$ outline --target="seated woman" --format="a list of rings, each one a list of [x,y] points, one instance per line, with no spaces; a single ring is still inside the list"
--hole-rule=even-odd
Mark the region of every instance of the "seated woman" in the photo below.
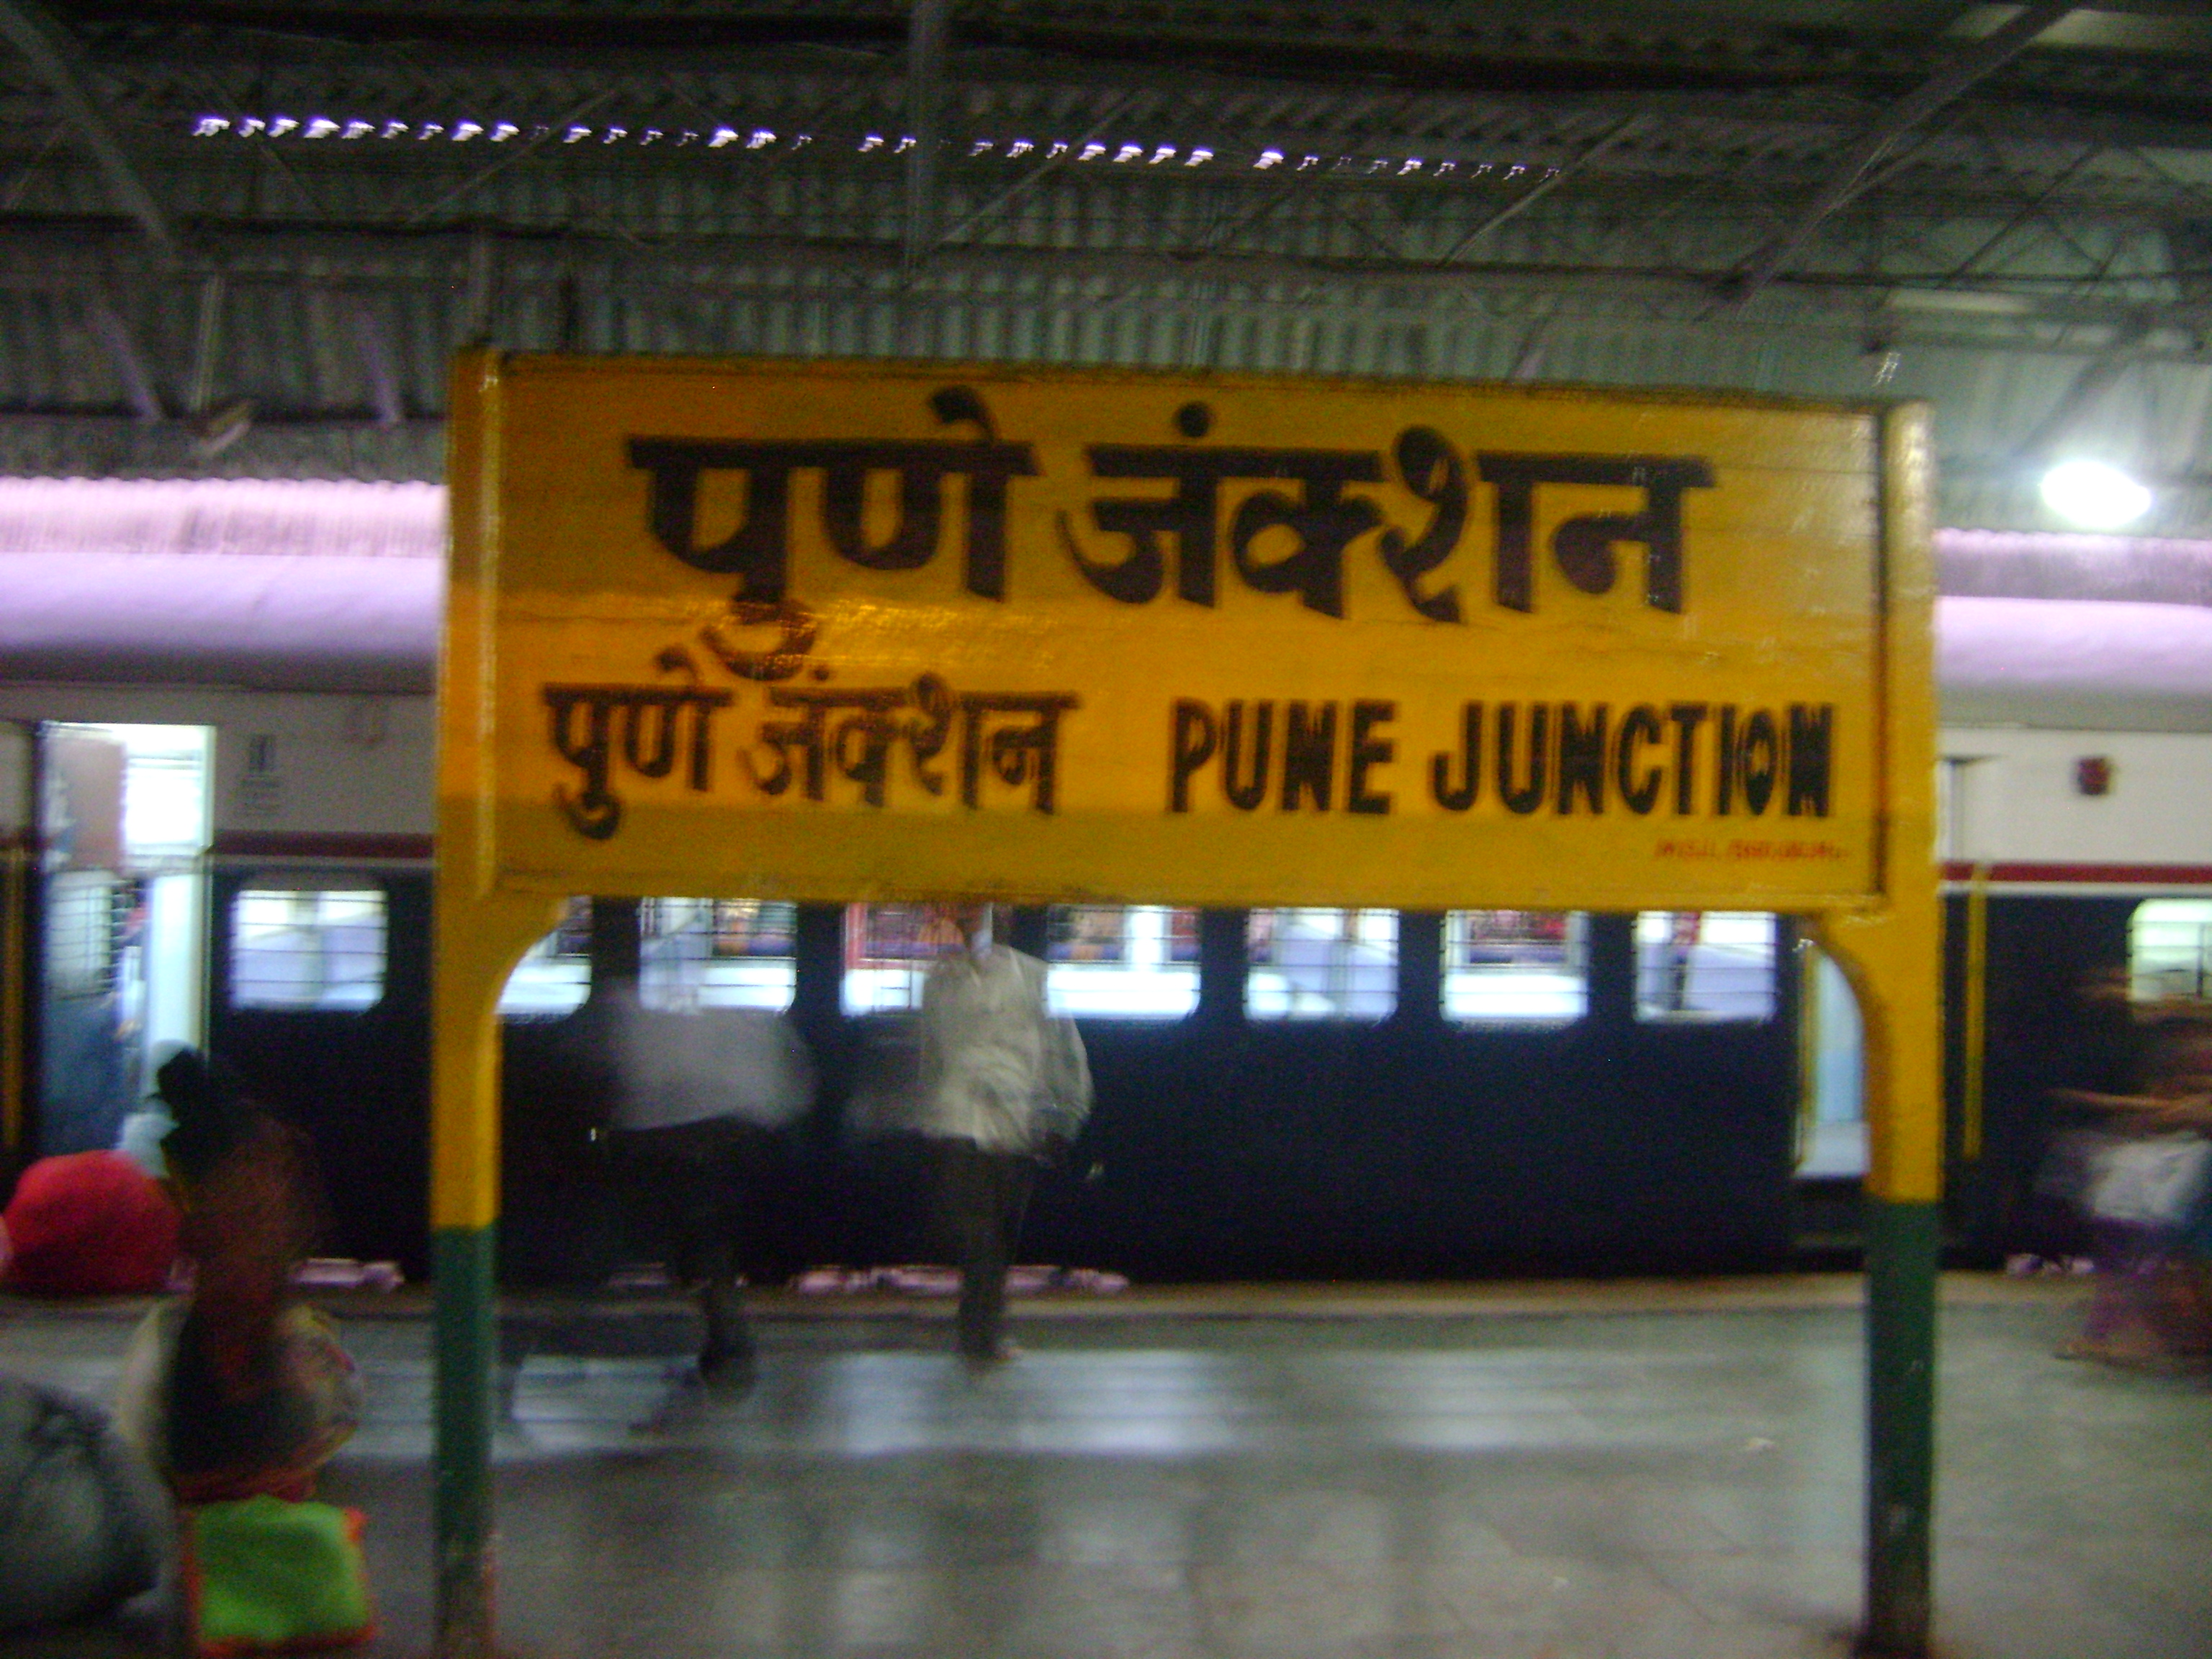
[[[310,1495],[316,1473],[357,1425],[361,1400],[356,1371],[327,1321],[298,1300],[291,1278],[323,1231],[323,1203],[308,1137],[245,1098],[229,1078],[187,1049],[162,1066],[157,1081],[178,1124],[163,1146],[183,1210],[181,1248],[194,1266],[194,1287],[185,1303],[156,1310],[126,1367],[126,1392],[141,1395],[136,1408],[125,1410],[180,1501],[191,1504],[264,1493],[293,1499]]]

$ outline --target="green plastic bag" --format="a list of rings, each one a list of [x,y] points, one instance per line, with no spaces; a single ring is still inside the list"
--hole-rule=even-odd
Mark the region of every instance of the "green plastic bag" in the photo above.
[[[188,1509],[184,1519],[184,1570],[193,1650],[207,1659],[252,1655],[309,1652],[366,1643],[375,1634],[361,1540],[364,1520],[359,1512],[319,1503],[295,1503],[264,1495]]]

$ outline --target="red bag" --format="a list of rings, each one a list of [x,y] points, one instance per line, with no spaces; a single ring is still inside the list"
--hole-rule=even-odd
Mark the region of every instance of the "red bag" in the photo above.
[[[53,1157],[35,1162],[23,1173],[3,1219],[13,1255],[6,1271],[9,1288],[27,1295],[62,1297],[153,1293],[164,1288],[178,1252],[179,1217],[167,1194],[127,1156],[115,1152],[91,1152]]]

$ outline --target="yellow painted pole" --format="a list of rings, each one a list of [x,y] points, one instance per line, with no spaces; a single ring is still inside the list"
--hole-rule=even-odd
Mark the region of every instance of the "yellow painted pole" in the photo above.
[[[492,885],[490,816],[496,803],[489,751],[493,731],[489,672],[492,650],[486,563],[495,556],[498,358],[482,352],[460,358],[454,374],[448,473],[451,529],[447,629],[440,694],[439,854],[434,897],[432,1049],[432,1210],[435,1300],[434,1368],[436,1649],[440,1659],[489,1659],[494,1651],[490,1454],[495,1342],[495,1228],[499,1208],[500,1095],[497,998],[514,961],[558,920],[559,899],[497,893]]]
[[[1936,1320],[1942,1155],[1941,917],[1936,857],[1933,576],[1928,512],[1932,470],[1927,410],[1907,405],[1887,414],[1883,428],[1885,610],[1882,628],[1881,906],[1866,911],[1834,912],[1820,918],[1819,936],[1852,984],[1863,1016],[1869,1170],[1865,1186],[1869,1395],[1865,1652],[1917,1656],[1927,1653],[1931,1620]]]

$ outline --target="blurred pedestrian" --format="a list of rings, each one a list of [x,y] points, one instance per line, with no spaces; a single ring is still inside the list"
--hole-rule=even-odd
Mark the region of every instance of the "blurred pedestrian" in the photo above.
[[[697,1365],[700,1380],[720,1389],[741,1390],[752,1382],[757,1358],[739,1291],[743,1265],[757,1253],[776,1132],[801,1116],[813,1100],[814,1070],[805,1043],[786,1018],[765,1011],[747,1009],[681,1012],[643,1008],[632,981],[617,981],[594,1000],[602,1005],[592,1024],[613,1079],[614,1153],[629,1197],[635,1230],[665,1248],[672,1275],[696,1286],[704,1330]]]
[[[1038,1167],[1058,1158],[1081,1127],[1091,1104],[1091,1084],[1084,1047],[1072,1022],[1049,1016],[1043,962],[994,942],[992,907],[972,904],[951,911],[964,948],[933,963],[923,984],[921,1021],[921,1073],[918,1127],[931,1143],[939,1213],[962,1274],[956,1331],[958,1352],[973,1365],[998,1363],[1015,1352],[1003,1340],[1006,1279]]]
[[[2212,1029],[2196,1018],[2166,1018],[2147,1035],[2140,1046],[2142,1079],[2131,1093],[2069,1089],[2057,1091],[2062,1103],[2099,1119],[2100,1127],[2083,1136],[2081,1203],[2094,1241],[2095,1284],[2081,1334],[2059,1351],[2065,1356],[2136,1364],[2202,1352],[2209,1336],[2206,1304],[2191,1261],[2191,1234],[2202,1229],[2212,1167]]]

